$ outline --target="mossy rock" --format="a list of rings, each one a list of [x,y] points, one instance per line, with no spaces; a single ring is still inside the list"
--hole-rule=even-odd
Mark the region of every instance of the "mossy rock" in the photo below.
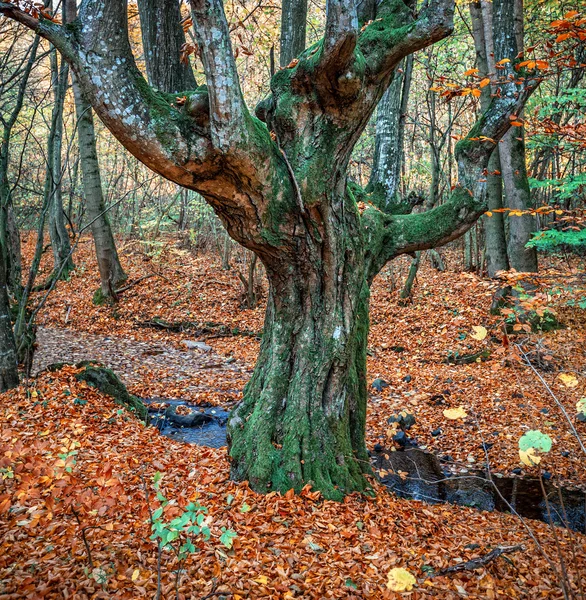
[[[120,404],[146,424],[148,424],[149,418],[147,409],[140,399],[130,394],[120,379],[111,369],[91,363],[80,363],[76,366],[85,366],[84,370],[76,375],[77,380],[86,382],[100,391],[112,397],[116,403]]]

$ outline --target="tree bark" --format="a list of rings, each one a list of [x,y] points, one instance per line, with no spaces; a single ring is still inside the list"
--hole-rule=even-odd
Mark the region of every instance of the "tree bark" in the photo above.
[[[197,89],[197,84],[191,66],[188,61],[181,61],[181,50],[186,41],[181,23],[180,0],[138,0],[138,6],[141,25],[141,32],[148,80],[153,87],[163,92],[174,93]]]
[[[523,127],[513,127],[503,137],[499,152],[505,195],[506,205],[509,209],[523,211],[529,209],[531,205],[531,197],[526,167],[524,132]],[[521,272],[535,272],[538,268],[536,249],[524,247],[537,230],[536,216],[530,215],[510,216],[509,223],[508,256],[511,267]],[[504,58],[514,59],[519,51],[523,52],[523,4],[522,0],[508,0],[498,6],[503,12],[501,19],[511,19],[515,26],[509,34],[511,39],[510,45],[514,53],[496,58],[500,60]]]
[[[228,428],[233,477],[238,480],[249,480],[253,488],[260,491],[299,489],[309,483],[329,498],[342,498],[346,493],[369,489],[369,484],[365,476],[370,470],[364,439],[366,408],[366,357],[369,287],[359,244],[349,236],[325,241],[322,246],[302,249],[295,264],[283,264],[280,269],[268,269],[270,291],[261,347],[256,369],[245,389],[243,401],[230,417]]]
[[[307,0],[282,0],[281,28],[280,51],[279,62],[280,66],[285,67],[305,49],[306,39],[307,5]]]

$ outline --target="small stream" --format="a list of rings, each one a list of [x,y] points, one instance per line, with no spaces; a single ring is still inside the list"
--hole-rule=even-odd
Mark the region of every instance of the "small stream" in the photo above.
[[[586,533],[586,496],[584,492],[558,488],[548,481],[543,482],[547,502],[544,496],[539,479],[524,477],[493,477],[491,481],[487,473],[480,471],[463,474],[454,474],[445,468],[437,456],[417,448],[408,448],[404,450],[372,453],[373,466],[385,486],[400,497],[424,501],[432,504],[446,503],[475,508],[488,511],[515,512],[522,517],[539,520]],[[154,398],[143,400],[151,417],[151,425],[158,427],[161,433],[169,438],[203,446],[218,448],[226,446],[226,428],[229,412],[215,407],[205,407],[195,406],[183,400]]]
[[[490,511],[515,512],[522,517],[539,520],[586,533],[586,496],[584,492],[559,488],[547,481],[543,481],[544,494],[539,479],[528,477],[492,477],[492,482],[487,472],[479,471],[456,475],[444,468],[437,456],[417,448],[408,449],[391,452],[383,451],[374,454],[374,469],[379,472],[382,483],[400,497],[421,500],[431,503],[448,503]]]
[[[204,408],[190,404],[182,400],[154,398],[152,399],[142,399],[148,409],[150,417],[150,424],[158,428],[162,434],[172,439],[208,447],[219,448],[226,445],[226,424],[230,412],[214,407],[208,407]],[[187,415],[177,413],[177,407],[187,407],[192,413]]]

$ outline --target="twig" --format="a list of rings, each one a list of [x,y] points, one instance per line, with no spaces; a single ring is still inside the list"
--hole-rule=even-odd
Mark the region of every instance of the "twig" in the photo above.
[[[285,152],[281,146],[281,145],[277,134],[275,130],[275,140],[277,147],[281,153],[287,168],[291,181],[293,185],[296,196],[297,202],[301,213],[304,214],[306,213],[303,202],[302,194],[293,169],[291,165]]]
[[[510,554],[519,551],[525,551],[526,549],[524,545],[520,544],[521,545],[507,546],[499,546],[490,552],[479,558],[468,561],[442,569],[438,573],[438,575],[444,575],[450,573],[468,570],[473,570],[484,566],[504,554]]]

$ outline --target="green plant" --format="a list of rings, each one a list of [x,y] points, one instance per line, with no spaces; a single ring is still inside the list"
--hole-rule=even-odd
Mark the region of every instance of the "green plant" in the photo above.
[[[176,598],[179,598],[179,588],[182,570],[187,560],[192,554],[198,553],[197,542],[207,542],[212,535],[206,517],[208,509],[196,502],[190,502],[181,513],[168,520],[165,520],[165,510],[172,502],[162,492],[160,486],[163,475],[158,471],[153,478],[153,484],[160,506],[151,513],[152,540],[156,541],[158,550],[158,587],[157,598],[160,598],[161,580],[161,555],[164,550],[174,553],[178,562],[175,583]],[[230,549],[237,534],[233,531],[223,527],[220,541],[226,548]]]

